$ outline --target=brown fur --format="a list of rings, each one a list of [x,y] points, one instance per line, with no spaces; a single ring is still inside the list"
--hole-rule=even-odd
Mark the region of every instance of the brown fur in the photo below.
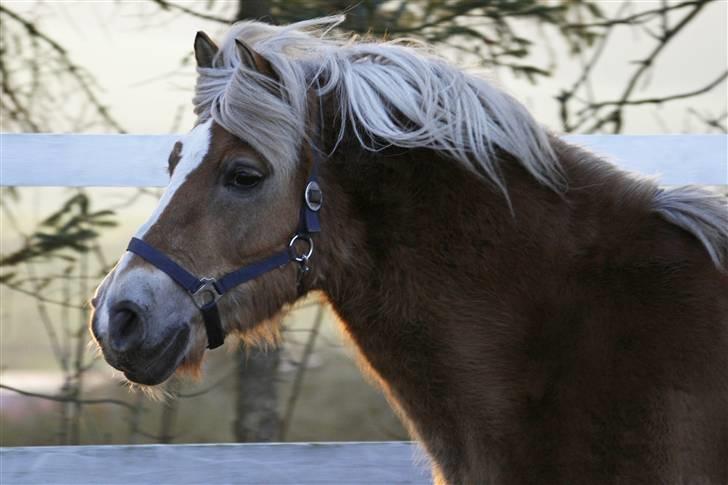
[[[571,189],[563,196],[542,187],[505,155],[502,161],[513,210],[499,191],[458,164],[430,152],[394,150],[374,155],[353,145],[342,145],[320,169],[326,199],[309,288],[325,293],[376,379],[434,459],[436,477],[443,483],[725,483],[728,474],[728,314],[728,276],[716,270],[698,240],[654,215],[651,205],[656,187],[632,178],[580,150],[556,139],[552,140],[566,171]],[[211,236],[228,230],[228,240],[241,241],[231,229],[196,226],[193,203],[228,151],[245,150],[245,146],[215,125],[211,152],[173,208],[177,215],[185,214],[184,224],[164,216],[149,241],[174,255],[176,240],[189,251],[189,260],[179,258],[192,269],[215,267],[218,274],[252,259],[251,255],[220,265],[232,247],[216,246],[210,252],[188,247],[189,234],[210,233],[206,246],[223,244]],[[296,298],[294,272],[281,271],[262,276],[251,290],[234,293],[232,300],[251,294],[264,307],[222,306],[224,315],[237,315],[247,322],[264,321]],[[290,190],[292,205],[284,217],[268,219],[265,232],[239,246],[260,256],[275,249],[293,231],[308,164],[304,163]],[[225,324],[249,341],[273,339],[275,325],[235,326],[228,317]]]
[[[554,139],[554,145],[566,169],[571,189],[562,197],[542,187],[506,157],[502,160],[513,208],[512,215],[502,195],[457,164],[428,152],[392,150],[375,156],[352,146],[343,146],[324,164],[322,178],[327,200],[315,264],[318,280],[314,287],[325,291],[358,347],[429,450],[445,483],[724,483],[728,482],[728,293],[728,276],[717,271],[697,239],[657,217],[650,208],[655,186],[629,178],[588,154]]]
[[[543,187],[503,154],[502,164],[513,210],[500,192],[458,164],[429,151],[392,149],[373,155],[354,144],[342,144],[320,169],[325,201],[309,289],[324,292],[378,380],[431,455],[442,483],[726,483],[728,472],[728,276],[717,270],[696,238],[662,220],[652,210],[655,185],[635,180],[584,152],[555,139],[553,143],[564,166],[571,189],[563,196]],[[222,160],[247,148],[215,124],[211,152],[147,239],[195,271],[222,273],[279,249],[293,231],[308,164],[304,163],[286,193],[291,194],[279,208],[263,208],[242,226],[257,230],[241,234],[215,204],[196,204],[195,199],[210,198],[210,186]],[[220,303],[227,327],[249,336],[274,333],[268,325],[254,326],[296,299],[294,269],[270,273]],[[199,242],[190,248],[193,233]],[[236,325],[231,314],[244,320]]]
[[[281,198],[258,211],[244,210],[248,225],[231,224],[231,218],[235,218],[236,208],[222,195],[217,196],[209,187],[216,185],[222,165],[229,161],[244,158],[265,165],[246,144],[242,143],[217,125],[213,125],[213,140],[210,151],[201,165],[189,175],[189,179],[177,192],[164,215],[145,236],[146,241],[168,254],[174,255],[175,259],[191,271],[201,274],[220,276],[282,249],[295,229],[296,220],[287,221],[276,214],[298,210],[296,200]],[[246,346],[274,346],[280,343],[280,321],[285,311],[285,304],[296,299],[296,287],[287,280],[263,277],[247,285],[261,290],[232,293],[219,302],[225,330],[236,335]],[[202,338],[194,350],[185,357],[179,373],[194,377],[199,375],[204,355],[204,334],[199,334]],[[290,267],[280,272],[295,279],[295,268]],[[275,301],[262,295],[280,294],[285,300]],[[137,257],[129,266],[149,264]],[[266,227],[266,231],[257,230],[258,225]],[[270,220],[280,224],[269,224]]]
[[[728,274],[718,271],[696,238],[658,216],[652,206],[657,187],[624,174],[587,153],[552,139],[570,188],[562,195],[543,187],[504,153],[499,160],[512,205],[490,183],[434,151],[391,148],[374,153],[362,149],[352,136],[347,136],[320,168],[320,180],[325,196],[312,271],[304,281],[306,291],[323,291],[379,382],[433,458],[436,481],[449,484],[602,483],[728,483]],[[246,144],[214,124],[210,152],[181,188],[145,239],[197,274],[220,275],[283,248],[295,230],[311,152],[305,145],[295,177],[283,177]],[[226,295],[219,303],[226,329],[250,340],[275,340],[274,315],[297,299],[295,266],[268,273]],[[247,197],[233,197],[219,185],[219,174],[231,159],[249,158],[268,174],[267,184]],[[205,349],[201,331],[185,365],[194,369]],[[331,127],[316,140],[328,154],[338,127]],[[201,49],[197,58],[209,61],[211,49]]]

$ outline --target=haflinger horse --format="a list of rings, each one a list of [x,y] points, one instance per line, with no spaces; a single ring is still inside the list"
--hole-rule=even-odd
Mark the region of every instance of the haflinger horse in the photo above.
[[[249,343],[277,341],[277,315],[304,295],[316,291],[328,301],[390,401],[431,457],[435,481],[442,484],[595,483],[728,483],[728,207],[723,197],[686,186],[664,190],[651,181],[622,171],[544,130],[517,101],[481,78],[468,74],[412,43],[353,40],[330,32],[342,19],[324,18],[281,27],[252,22],[234,24],[219,48],[205,33],[198,33],[194,44],[198,75],[194,101],[198,124],[173,149],[169,159],[170,182],[155,212],[138,231],[114,270],[102,281],[93,300],[92,332],[107,361],[133,382],[156,386],[176,372],[197,372],[206,351],[232,333]]]

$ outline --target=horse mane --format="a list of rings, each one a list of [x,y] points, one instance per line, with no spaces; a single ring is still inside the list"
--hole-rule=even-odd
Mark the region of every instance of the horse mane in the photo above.
[[[694,186],[684,186],[659,191],[655,196],[653,204],[654,211],[669,222],[681,228],[694,236],[702,243],[717,268],[728,269],[728,197],[706,191]]]
[[[431,149],[443,153],[492,182],[506,194],[506,187],[497,165],[496,148],[508,153],[541,183],[557,191],[564,188],[563,175],[546,132],[519,102],[482,79],[466,73],[437,57],[425,45],[415,45],[413,41],[363,41],[334,35],[331,30],[343,21],[342,15],[299,22],[281,27],[258,22],[240,22],[230,28],[210,68],[199,68],[194,104],[196,113],[203,118],[211,116],[224,128],[247,142],[276,166],[293,167],[298,159],[300,142],[307,136],[307,96],[314,85],[321,97],[333,92],[338,102],[340,124],[337,145],[349,127],[364,149],[377,151],[389,146]],[[236,38],[243,41],[269,62],[277,77],[276,81],[241,64],[235,43]]]
[[[283,27],[249,21],[237,23],[230,27],[210,68],[199,68],[194,103],[195,111],[201,120],[211,117],[225,129],[248,143],[279,170],[293,172],[299,159],[301,142],[307,139],[309,115],[308,97],[312,88],[320,98],[333,93],[338,105],[338,145],[349,128],[363,149],[377,151],[389,146],[432,149],[446,155],[494,184],[508,197],[507,188],[498,165],[497,149],[506,152],[541,184],[557,192],[566,191],[566,178],[547,131],[537,123],[519,102],[481,78],[467,73],[437,57],[424,45],[410,40],[388,41],[364,41],[334,34],[332,30],[344,20],[343,15],[303,21]],[[699,239],[718,268],[728,263],[728,198],[689,187],[660,191],[653,182],[644,182],[644,188],[655,192],[650,210]],[[241,63],[235,39],[243,41],[265,59],[275,73],[275,79]]]

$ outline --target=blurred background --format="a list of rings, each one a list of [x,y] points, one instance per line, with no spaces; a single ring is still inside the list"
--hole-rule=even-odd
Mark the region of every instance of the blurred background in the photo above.
[[[344,28],[360,35],[384,38],[411,37],[426,40],[453,62],[492,80],[526,104],[538,120],[559,133],[725,133],[727,121],[728,3],[723,0],[265,0],[5,1],[0,2],[0,130],[4,132],[89,132],[172,133],[187,131],[194,121],[191,102],[195,77],[192,43],[198,29],[220,38],[231,22],[256,18],[279,24],[341,12],[348,14]],[[87,301],[101,277],[114,265],[131,235],[155,207],[160,189],[79,188],[2,188],[0,216],[0,446],[67,444],[375,440],[408,439],[380,392],[362,378],[351,346],[346,344],[331,313],[314,301],[303,301],[285,318],[284,346],[263,351],[232,346],[209,354],[201,382],[173,381],[166,386],[167,399],[158,402],[128,388],[89,344]]]

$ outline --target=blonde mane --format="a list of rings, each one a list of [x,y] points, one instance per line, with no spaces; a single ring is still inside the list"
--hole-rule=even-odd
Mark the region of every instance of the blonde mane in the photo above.
[[[200,68],[194,101],[196,113],[203,119],[211,117],[227,130],[249,143],[277,168],[292,170],[298,158],[301,141],[306,138],[307,96],[314,85],[319,97],[333,93],[339,104],[339,142],[348,125],[364,149],[377,150],[390,146],[437,150],[460,162],[506,191],[494,153],[496,147],[510,154],[539,182],[555,190],[563,189],[563,177],[546,132],[517,101],[482,79],[468,74],[436,57],[423,46],[416,47],[399,42],[367,42],[334,36],[330,31],[343,21],[343,17],[326,17],[280,27],[257,22],[240,22],[230,28],[210,68]],[[241,63],[234,39],[240,39],[268,61],[277,74],[278,83]]]
[[[479,77],[468,74],[437,57],[426,46],[403,42],[362,41],[333,34],[332,30],[344,20],[338,16],[305,21],[285,26],[275,26],[258,22],[240,22],[230,28],[210,68],[199,68],[194,109],[202,121],[211,117],[227,130],[247,142],[279,170],[293,172],[299,157],[301,142],[307,138],[308,96],[313,90],[319,97],[331,94],[337,102],[338,144],[348,128],[364,149],[376,151],[391,146],[407,148],[428,148],[443,153],[495,184],[507,197],[508,193],[495,154],[496,147],[509,154],[540,183],[558,192],[565,191],[567,184],[547,133],[516,100]],[[693,234],[702,242],[718,267],[728,260],[728,212],[725,198],[688,188],[656,192],[652,209],[667,220]],[[269,62],[277,76],[276,80],[241,63],[235,39],[243,41]]]

